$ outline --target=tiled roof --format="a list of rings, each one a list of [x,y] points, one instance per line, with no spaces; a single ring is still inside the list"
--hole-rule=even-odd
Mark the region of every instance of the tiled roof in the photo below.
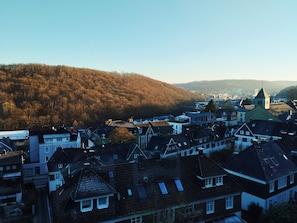
[[[289,133],[293,135],[294,131],[296,136],[297,126],[292,123],[277,122],[268,120],[252,120],[248,125],[251,130],[254,134],[272,136],[277,136],[282,137],[287,134]]]
[[[58,164],[64,164],[66,165],[72,162],[77,162],[84,154],[82,149],[78,148],[58,148],[54,153],[50,159],[47,163],[48,168],[49,172],[53,172],[58,170]]]
[[[122,164],[106,167],[99,167],[84,173],[85,178],[81,177],[78,181],[79,186],[81,182],[92,180],[89,187],[89,183],[84,183],[84,188],[91,187],[90,192],[83,190],[83,197],[88,196],[97,196],[103,192],[98,186],[102,184],[102,180],[107,193],[111,192],[108,187],[107,184],[114,188],[116,195],[110,198],[110,208],[102,210],[93,210],[91,214],[88,218],[88,222],[95,222],[101,220],[109,220],[144,212],[185,205],[194,202],[203,201],[227,195],[241,194],[242,188],[229,177],[224,178],[224,185],[203,189],[204,183],[196,177],[199,174],[205,176],[220,176],[226,174],[224,170],[216,165],[203,155],[196,156],[181,157],[174,159],[150,160],[139,163],[127,164]],[[60,208],[62,219],[69,213],[68,217],[73,214],[74,204],[70,199],[71,188],[78,190],[75,181],[67,182],[55,193],[57,197],[56,202],[58,202],[54,208],[61,203],[68,204],[62,211]],[[76,217],[79,218],[89,213],[84,213],[76,212]],[[94,182],[98,182],[98,185],[93,187]]]
[[[270,141],[266,143],[256,144],[251,146],[240,153],[236,156],[225,162],[221,165],[226,169],[266,182],[268,182],[288,174],[290,172],[297,172],[297,168],[295,164],[287,157],[282,149],[278,145],[275,141]]]
[[[225,170],[224,170],[215,163],[212,161],[208,159],[204,156],[198,156],[198,161],[196,167],[196,174],[202,178],[207,178],[213,176],[215,176],[226,175],[226,174]]]
[[[77,186],[74,192],[73,197],[74,200],[78,200],[88,198],[98,197],[103,195],[107,195],[114,194],[115,190],[98,175],[94,170],[90,169],[86,168],[88,169],[82,169],[80,173],[79,179],[77,183]]]

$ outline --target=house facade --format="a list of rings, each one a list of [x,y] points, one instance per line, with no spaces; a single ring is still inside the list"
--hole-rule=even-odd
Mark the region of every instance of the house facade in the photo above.
[[[5,154],[1,154],[0,157],[0,206],[3,206],[19,204],[22,202],[22,173],[23,157],[23,153],[20,151],[14,151],[12,152],[6,152]]]
[[[231,159],[223,163],[222,166],[226,171],[233,175],[236,181],[244,188],[244,192],[242,194],[242,210],[248,210],[248,206],[253,202],[257,203],[265,210],[269,209],[270,206],[274,204],[287,202],[296,199],[297,185],[296,175],[297,173],[297,167],[290,159],[278,144],[277,142],[273,141],[265,142],[251,146]]]
[[[197,125],[201,127],[206,127],[215,123],[216,119],[216,117],[215,113],[209,112],[186,112],[185,115],[190,118],[190,123],[193,125]]]
[[[30,177],[48,174],[47,163],[51,157],[58,148],[81,148],[81,139],[80,132],[72,133],[63,128],[55,128],[49,127],[51,128],[44,128],[40,130],[31,130],[29,139],[30,147],[30,162],[24,165],[24,177]]]
[[[295,137],[297,131],[297,127],[294,123],[286,122],[276,122],[269,120],[254,120],[247,124],[245,123],[234,133],[235,139],[235,151],[239,152],[250,146],[254,143],[265,142],[272,140],[276,141],[285,138],[291,138]]]

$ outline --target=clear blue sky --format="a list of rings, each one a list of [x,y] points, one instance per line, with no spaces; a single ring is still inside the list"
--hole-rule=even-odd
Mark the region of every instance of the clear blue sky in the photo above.
[[[287,80],[297,80],[297,0],[291,0],[150,0],[12,0],[0,0],[0,64],[23,63],[38,63],[52,65],[64,65],[90,68],[100,70],[133,73],[138,73],[154,79],[170,83],[183,83],[192,81],[230,79]]]

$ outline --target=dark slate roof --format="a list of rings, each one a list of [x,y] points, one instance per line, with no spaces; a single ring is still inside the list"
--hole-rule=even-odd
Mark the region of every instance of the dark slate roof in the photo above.
[[[98,175],[95,171],[91,169],[86,168],[81,170],[79,178],[72,198],[75,200],[79,200],[87,198],[99,197],[100,196],[114,194],[115,190]]]
[[[224,170],[215,163],[204,156],[198,156],[198,160],[196,168],[196,175],[202,178],[207,178],[213,176],[215,176],[226,175],[226,174],[225,170]]]
[[[172,137],[173,136],[152,136],[151,140],[150,140],[148,145],[146,149],[150,151],[155,151],[153,152],[160,151],[158,152],[164,153],[167,147],[167,145]]]
[[[294,123],[274,122],[275,121],[265,120],[252,120],[248,125],[251,130],[254,134],[283,137],[283,136],[288,134],[291,135],[296,135],[297,127],[297,125],[294,125]]]
[[[158,134],[159,135],[171,135],[173,131],[173,128],[169,125],[167,121],[161,121],[157,122],[150,122],[151,125],[154,131],[154,133]]]
[[[51,126],[45,126],[41,128],[30,129],[29,131],[29,135],[32,136],[37,136],[39,137],[39,141],[40,143],[44,143],[44,139],[43,137],[44,135],[59,134],[65,134],[65,133],[69,134],[70,138],[70,141],[74,141],[77,140],[78,133],[76,132],[70,133],[72,132],[68,131],[65,127],[56,127],[58,128]]]
[[[22,164],[23,161],[22,160],[23,152],[21,151],[14,151],[10,152],[7,152],[3,154],[0,154],[0,165],[5,165],[18,164]]]
[[[184,131],[185,135],[190,139],[192,139],[196,141],[196,140],[208,138],[210,137],[209,134],[207,134],[205,130],[201,128],[196,125],[190,125],[186,127]]]
[[[53,200],[54,204],[53,209],[60,218],[60,222],[65,222],[65,219],[74,220],[69,216],[75,216],[76,219],[88,219],[88,222],[97,222],[101,220],[110,220],[148,211],[152,211],[190,203],[201,200],[212,199],[226,195],[240,194],[243,189],[229,177],[224,178],[224,184],[220,186],[203,189],[203,182],[196,177],[203,172],[203,176],[216,176],[226,174],[224,170],[213,163],[209,159],[202,155],[182,157],[174,159],[150,160],[139,163],[128,163],[104,167],[95,167],[87,172],[83,171],[88,177],[88,173],[92,175],[92,180],[97,181],[100,185],[104,180],[104,185],[108,193],[111,192],[108,187],[107,184],[116,191],[113,197],[110,197],[109,209],[100,210],[96,209],[88,213],[82,213],[73,210],[76,208],[71,196],[77,188],[76,183],[87,181],[91,178],[73,178],[55,192],[53,194]],[[90,196],[96,196],[101,194],[101,190],[96,186],[91,186]],[[167,190],[167,194],[162,194],[158,184],[163,182]],[[179,191],[175,183],[176,179],[180,180],[183,190]]]
[[[256,144],[249,147],[240,153],[236,156],[225,162],[221,164],[226,170],[230,170],[262,181],[269,182],[287,174],[291,172],[297,172],[297,168],[295,164],[285,155],[285,153],[278,145],[275,141],[270,141],[266,143]]]
[[[109,144],[102,146],[97,146],[89,149],[73,148],[58,148],[50,159],[47,164],[49,172],[53,172],[58,170],[58,164],[63,164],[64,167],[68,164],[71,164],[71,169],[76,168],[82,166],[87,162],[91,165],[111,165],[128,162],[127,158],[133,150],[137,144],[131,143],[125,143],[121,144]],[[144,155],[148,158],[147,154]]]
[[[67,164],[79,161],[84,154],[83,149],[77,148],[62,148],[58,147],[57,149],[51,157],[47,164],[49,172],[53,172],[58,170],[58,164],[63,164],[63,166],[66,166]]]
[[[279,140],[276,141],[276,142],[282,149],[286,154],[286,156],[292,160],[295,164],[297,167],[297,146],[296,148],[297,142],[297,137],[295,136],[293,137],[284,137],[283,139]]]

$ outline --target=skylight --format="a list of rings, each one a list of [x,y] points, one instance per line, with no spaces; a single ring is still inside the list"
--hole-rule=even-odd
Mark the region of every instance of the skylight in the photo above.
[[[137,189],[140,199],[144,199],[148,197],[147,196],[144,186],[145,185],[140,184],[138,186],[137,184]]]
[[[159,187],[160,189],[162,194],[164,195],[168,194],[168,192],[166,186],[164,182],[159,182],[158,185],[159,183]]]
[[[127,189],[128,196],[132,196],[132,191],[129,187],[129,189]]]
[[[276,161],[275,157],[271,157],[270,159],[275,166],[279,166],[279,164],[277,160]]]
[[[180,179],[175,179],[174,181],[178,191],[180,192],[185,190],[184,189],[181,183]]]

